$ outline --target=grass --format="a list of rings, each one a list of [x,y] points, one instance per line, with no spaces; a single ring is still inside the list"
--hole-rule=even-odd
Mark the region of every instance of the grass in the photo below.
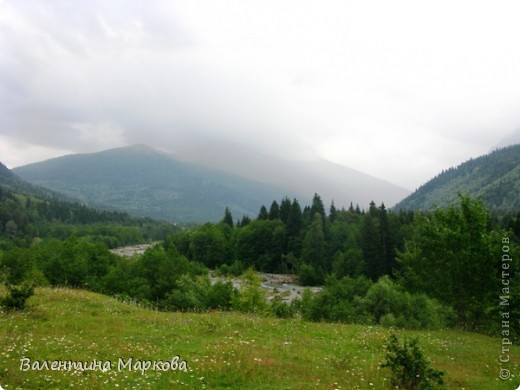
[[[245,314],[216,312],[200,314],[164,313],[142,308],[101,295],[80,290],[41,288],[29,301],[29,308],[24,312],[4,312],[0,314],[0,385],[5,389],[117,388],[124,389],[168,389],[175,388],[198,389],[381,389],[389,387],[390,370],[379,368],[384,359],[385,344],[392,330],[380,327],[303,322],[297,319],[286,320]],[[446,371],[445,380],[447,389],[516,389],[520,383],[519,370],[520,348],[514,346],[510,353],[511,361],[503,366],[513,373],[510,381],[499,380],[501,340],[473,333],[445,330],[441,331],[396,331],[398,337],[418,335],[420,346],[435,368]],[[21,370],[20,364],[23,357],[41,361],[111,361],[112,369],[104,372],[100,370],[81,371]],[[138,360],[167,361],[176,356],[187,363],[187,371],[160,371],[118,370],[118,358]]]

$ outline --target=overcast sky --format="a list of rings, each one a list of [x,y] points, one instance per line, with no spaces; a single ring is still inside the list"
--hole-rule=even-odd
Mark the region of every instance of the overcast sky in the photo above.
[[[322,157],[413,189],[442,170],[487,152],[509,134],[520,129],[520,1],[506,1],[372,1],[368,0],[350,1],[221,1],[5,0],[0,2],[0,160],[10,168],[64,154],[95,151],[143,142],[170,151],[190,147],[201,139],[232,141],[291,158]]]

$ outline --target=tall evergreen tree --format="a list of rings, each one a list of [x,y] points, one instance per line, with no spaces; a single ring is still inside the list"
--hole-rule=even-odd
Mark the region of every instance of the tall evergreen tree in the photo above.
[[[291,208],[291,202],[289,198],[285,197],[282,201],[280,205],[280,218],[284,224],[287,224]]]
[[[270,208],[269,214],[268,216],[269,220],[273,220],[281,218],[280,217],[280,208],[277,202],[275,201],[273,201]]]
[[[269,216],[266,208],[263,204],[261,207],[258,215],[257,220],[268,220]]]
[[[246,215],[244,215],[240,223],[240,226],[243,227],[248,225],[251,221],[251,219]]]
[[[363,257],[366,267],[366,273],[372,280],[376,280],[384,274],[384,273],[380,266],[381,262],[380,255],[381,257],[381,247],[379,237],[379,229],[377,217],[372,215],[370,212],[364,215],[361,233],[361,246]]]
[[[294,199],[291,205],[290,213],[289,213],[286,231],[287,231],[287,252],[293,252],[295,256],[299,256],[301,248],[301,244],[300,233],[303,227],[303,217],[302,213],[301,208],[297,199]]]
[[[331,204],[329,211],[329,219],[331,223],[335,223],[333,222],[337,219],[338,213],[338,212],[334,204],[334,201],[332,201]]]
[[[225,208],[225,213],[222,223],[229,225],[231,227],[233,227],[234,223],[233,222],[233,218],[231,213],[228,207]]]
[[[313,221],[315,213],[319,213],[322,219],[322,225],[324,229],[326,225],[326,214],[324,205],[322,200],[320,196],[316,193],[315,193],[313,198],[312,203],[310,210],[310,216],[311,222]]]
[[[325,257],[325,238],[323,228],[322,217],[319,212],[316,212],[313,217],[312,221],[305,235],[302,248],[302,261],[313,266],[316,271],[323,273],[326,267],[324,263]]]

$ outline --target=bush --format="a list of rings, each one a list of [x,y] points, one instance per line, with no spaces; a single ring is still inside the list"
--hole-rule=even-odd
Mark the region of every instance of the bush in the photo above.
[[[297,312],[298,307],[298,303],[292,304],[288,304],[279,299],[272,299],[270,306],[271,310],[274,315],[279,318],[291,318],[295,316]]]
[[[243,274],[244,272],[244,267],[241,261],[235,260],[231,265],[225,264],[220,265],[216,270],[216,275],[219,276],[233,276],[237,277]]]
[[[311,264],[303,263],[300,267],[298,275],[300,282],[303,286],[317,286],[323,284],[323,277],[321,273],[316,270]]]
[[[233,286],[231,282],[226,282],[218,281],[209,288],[206,297],[206,308],[211,309],[227,310],[231,309],[233,302],[234,298],[237,294],[237,290]]]
[[[8,284],[5,285],[9,292],[7,296],[0,298],[0,306],[1,306],[9,310],[24,310],[26,306],[27,299],[34,295],[34,284],[25,283],[18,287]]]
[[[437,329],[454,324],[455,314],[453,310],[445,306],[423,294],[417,294],[413,295],[406,291],[404,291],[387,276],[383,276],[368,291],[363,300],[365,311],[373,317],[375,322],[388,327],[394,326],[407,328],[424,329]]]
[[[267,311],[267,305],[264,291],[260,288],[261,278],[252,269],[248,269],[243,276],[244,286],[237,295],[233,296],[233,308],[239,311],[244,312],[260,313]]]
[[[179,311],[201,311],[206,309],[207,294],[210,287],[208,279],[197,280],[192,276],[185,274],[180,277],[175,283],[175,287],[169,293],[168,292],[162,302],[163,307],[168,310]]]
[[[444,372],[436,370],[430,367],[430,363],[427,361],[419,347],[417,338],[405,340],[402,346],[396,335],[392,334],[389,339],[389,344],[387,347],[386,362],[380,367],[389,368],[392,372],[391,385],[395,388],[410,390],[421,389],[433,389],[435,384],[442,385]]]

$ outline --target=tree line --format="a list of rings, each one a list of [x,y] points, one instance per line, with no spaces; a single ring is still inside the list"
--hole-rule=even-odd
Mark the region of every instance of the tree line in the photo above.
[[[161,239],[166,235],[174,232],[180,228],[169,223],[155,221],[148,218],[137,218],[122,212],[101,210],[95,209],[78,203],[74,203],[52,198],[42,198],[26,194],[16,193],[0,185],[0,249],[8,249],[12,247],[26,247],[32,245],[35,239],[54,238],[63,240],[70,237],[88,237],[95,241],[105,243],[109,248]]]

